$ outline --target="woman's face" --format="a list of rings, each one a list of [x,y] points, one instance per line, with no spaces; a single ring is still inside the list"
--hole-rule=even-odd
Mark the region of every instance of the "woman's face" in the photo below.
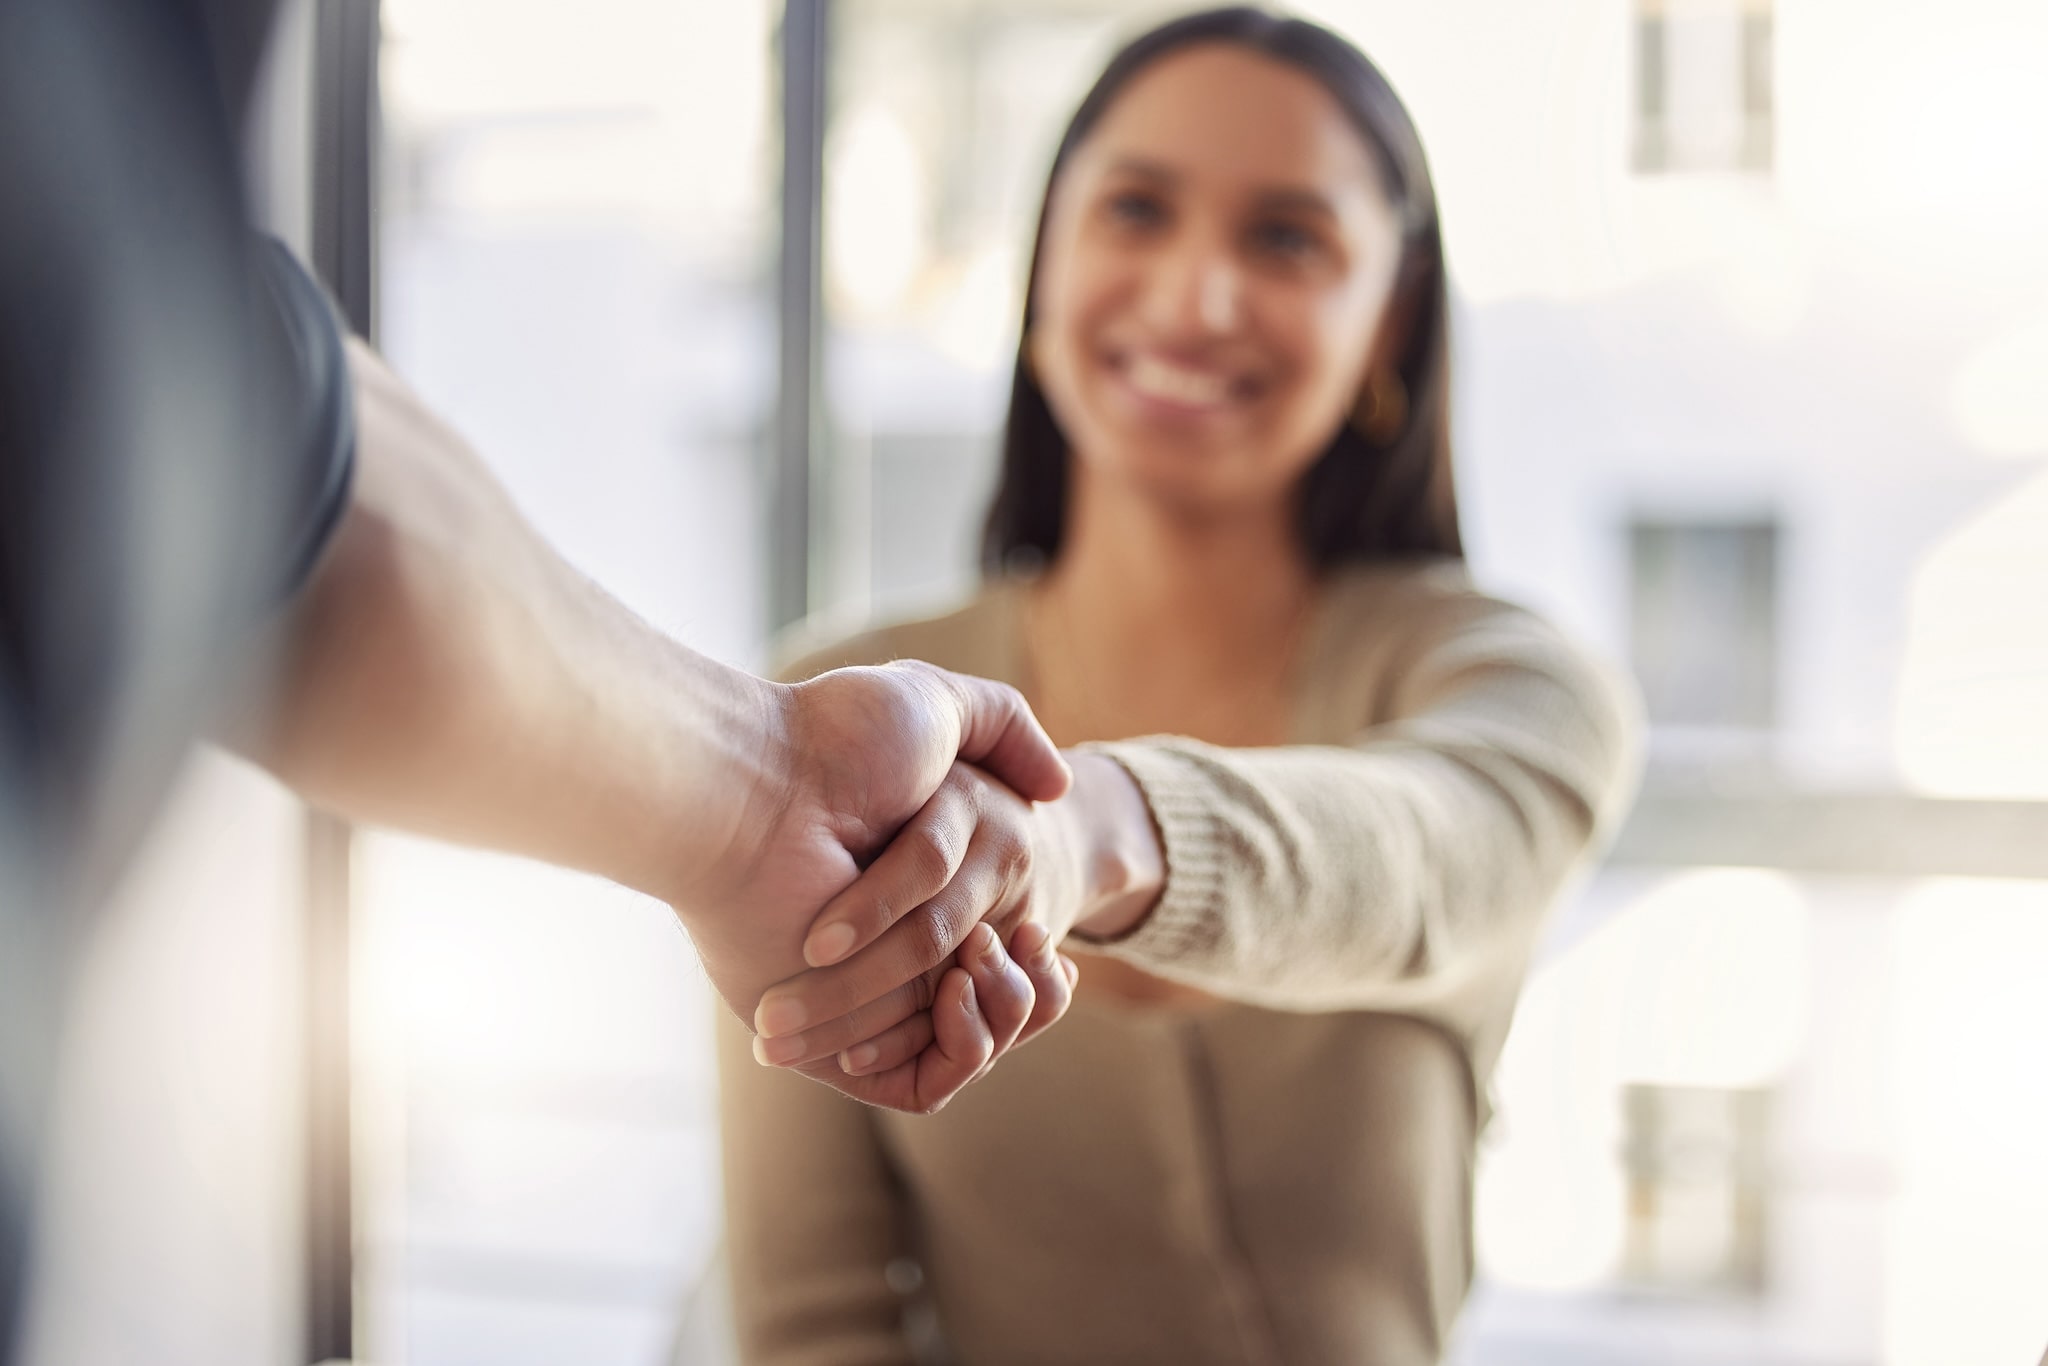
[[[1131,80],[1061,170],[1052,188],[1037,280],[1029,357],[1061,428],[1090,475],[1118,480],[1193,513],[1225,514],[1280,505],[1357,405],[1396,276],[1401,235],[1366,142],[1332,97],[1308,74],[1242,48],[1210,44],[1164,57]]]

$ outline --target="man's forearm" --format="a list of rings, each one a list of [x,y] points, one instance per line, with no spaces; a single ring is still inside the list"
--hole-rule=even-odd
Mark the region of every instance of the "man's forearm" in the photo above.
[[[685,895],[691,870],[746,818],[742,802],[713,800],[767,790],[745,776],[777,760],[784,690],[713,662],[660,635],[569,566],[530,527],[462,442],[378,388],[390,378],[379,369],[359,371],[364,432],[352,505],[316,575],[284,626],[272,706],[235,741],[309,799],[357,819],[581,867],[675,902]]]

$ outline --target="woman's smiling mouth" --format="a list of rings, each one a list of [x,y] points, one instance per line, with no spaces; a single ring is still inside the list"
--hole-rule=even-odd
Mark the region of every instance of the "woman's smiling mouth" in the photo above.
[[[1127,387],[1141,399],[1187,411],[1216,410],[1248,396],[1254,387],[1247,378],[1205,367],[1191,367],[1151,352],[1128,353],[1112,363]]]

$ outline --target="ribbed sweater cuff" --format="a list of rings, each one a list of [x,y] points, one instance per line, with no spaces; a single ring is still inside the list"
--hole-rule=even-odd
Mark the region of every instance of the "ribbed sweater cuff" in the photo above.
[[[1130,932],[1115,939],[1095,941],[1113,949],[1116,955],[1143,964],[1169,965],[1203,957],[1214,948],[1222,921],[1225,869],[1223,832],[1213,806],[1211,786],[1187,758],[1142,740],[1086,744],[1078,748],[1103,755],[1124,768],[1141,790],[1162,843],[1165,868],[1165,889],[1150,915]]]

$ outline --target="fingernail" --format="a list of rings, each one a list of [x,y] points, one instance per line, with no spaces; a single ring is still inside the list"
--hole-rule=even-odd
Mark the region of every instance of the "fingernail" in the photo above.
[[[805,960],[813,967],[827,966],[839,962],[851,949],[857,934],[851,925],[841,922],[830,926],[814,934],[805,945]]]
[[[840,1054],[840,1064],[843,1071],[849,1074],[857,1074],[865,1071],[877,1061],[879,1056],[879,1047],[872,1043],[862,1043],[846,1050]]]
[[[1012,939],[1012,950],[1028,960],[1033,968],[1042,973],[1053,970],[1056,953],[1050,934],[1038,922],[1028,921]]]
[[[962,996],[962,1010],[971,1019],[979,1019],[977,995],[971,976],[967,981]]]
[[[1001,970],[1007,965],[1007,958],[1002,949],[1000,939],[984,921],[977,925],[973,933],[976,941],[972,947],[973,952],[984,959],[991,968]]]
[[[776,997],[763,1000],[757,1009],[755,1027],[758,1034],[765,1036],[776,1036],[790,1034],[800,1030],[808,1020],[809,1014],[802,1002],[792,997]]]
[[[782,1067],[797,1060],[803,1053],[802,1041],[795,1037],[770,1039],[757,1036],[753,1042],[753,1052],[757,1062],[765,1066]]]

